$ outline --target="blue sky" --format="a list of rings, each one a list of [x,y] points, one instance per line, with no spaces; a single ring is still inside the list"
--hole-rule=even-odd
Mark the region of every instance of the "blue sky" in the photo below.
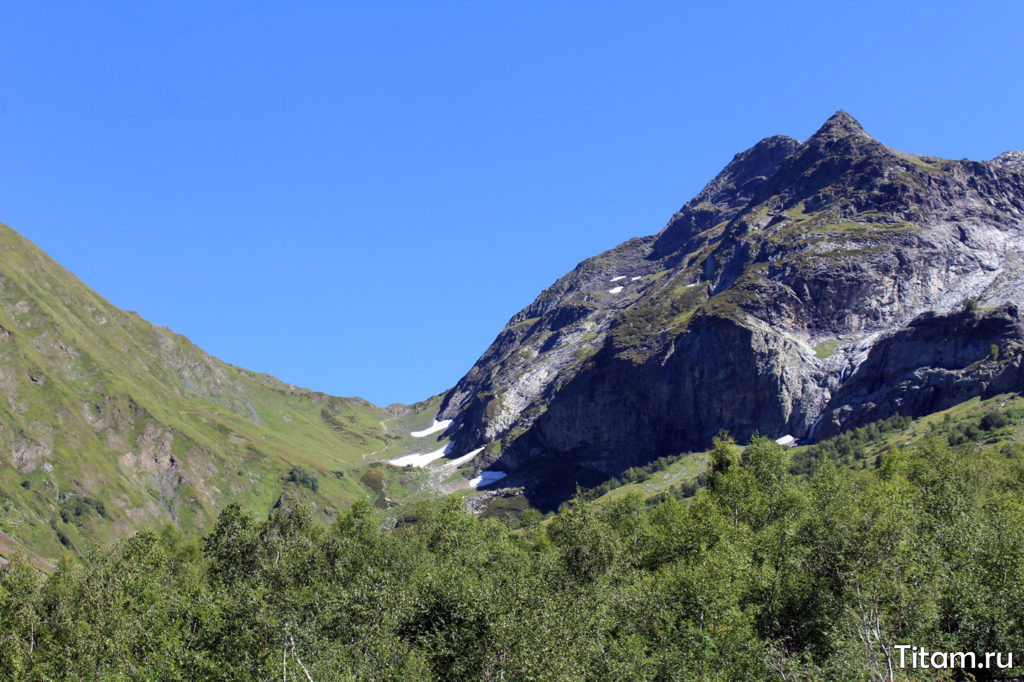
[[[627,3],[571,2],[34,3],[11,0],[0,6],[0,220],[31,239],[112,302],[188,336],[209,352],[229,362],[334,394],[362,396],[378,403],[411,402],[445,390],[463,375],[513,314],[578,262],[635,236],[653,233],[736,153],[772,133],[807,138],[835,109],[847,109],[878,139],[903,151],[986,160],[1007,149],[1024,147],[1024,53],[1018,48],[1024,3]]]

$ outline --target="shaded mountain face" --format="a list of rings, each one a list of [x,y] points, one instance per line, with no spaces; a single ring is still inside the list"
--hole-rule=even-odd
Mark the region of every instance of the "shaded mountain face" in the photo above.
[[[465,377],[446,395],[438,418],[451,420],[456,454],[487,445],[476,466],[508,472],[540,506],[557,503],[579,484],[593,483],[666,454],[705,447],[720,429],[744,440],[754,433],[814,440],[895,412],[917,416],[978,394],[1020,388],[1021,321],[1017,308],[1024,295],[1024,187],[1020,152],[1007,152],[991,162],[954,161],[899,152],[872,139],[850,115],[839,111],[805,142],[779,136],[766,138],[738,156],[655,235],[631,241],[579,264],[512,319]]]
[[[33,549],[52,561],[64,548],[85,551],[95,539],[110,540],[149,524],[171,522],[185,529],[202,529],[229,500],[265,514],[286,486],[298,481],[318,489],[307,491],[322,512],[329,514],[331,507],[366,495],[353,470],[363,465],[362,454],[385,451],[393,439],[381,422],[392,415],[360,399],[335,397],[290,386],[269,376],[234,367],[209,356],[185,338],[113,306],[11,229],[0,227],[0,555],[19,545]]]

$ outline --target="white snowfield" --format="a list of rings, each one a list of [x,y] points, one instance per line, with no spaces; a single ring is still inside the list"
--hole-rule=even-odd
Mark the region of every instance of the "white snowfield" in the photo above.
[[[411,436],[417,438],[425,437],[446,429],[452,424],[452,420],[445,420],[440,422],[435,419],[429,428],[419,431],[414,431],[410,433]]]
[[[635,277],[631,277],[630,281],[637,281],[642,279],[642,276],[633,276]]]
[[[469,481],[469,485],[474,488],[477,488],[489,485],[505,477],[507,474],[501,471],[484,471],[478,476]]]
[[[608,290],[608,293],[612,294],[616,294],[621,292],[623,290],[623,286],[617,286],[613,288]]]
[[[795,443],[797,439],[793,436],[788,434],[776,439],[775,442],[780,445],[787,446]]]
[[[623,275],[622,276],[618,276],[614,277],[609,280],[611,282],[615,282],[627,278],[625,277],[627,276]]]
[[[466,454],[448,462],[446,462],[444,466],[456,468],[470,461],[485,448],[481,447]]]
[[[450,443],[434,451],[427,453],[414,453],[402,456],[388,462],[395,466],[402,466],[425,467],[432,462],[442,457],[450,451],[454,444]]]

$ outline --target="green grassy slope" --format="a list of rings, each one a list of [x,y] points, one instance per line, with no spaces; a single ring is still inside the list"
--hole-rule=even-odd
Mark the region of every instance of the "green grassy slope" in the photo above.
[[[791,448],[791,469],[796,474],[808,474],[819,461],[830,461],[851,469],[873,468],[880,466],[886,454],[895,449],[916,445],[929,438],[938,438],[952,446],[973,442],[983,447],[1024,440],[1024,398],[1016,394],[1001,394],[984,400],[974,398],[947,409],[913,420],[890,419],[860,428],[814,445]],[[654,500],[669,495],[686,498],[705,483],[711,464],[710,452],[684,453],[666,466],[640,476],[635,480],[605,490],[600,487],[589,492],[587,498],[600,505],[636,494],[647,500]],[[743,449],[738,444],[731,447],[737,454]]]
[[[170,521],[186,529],[204,529],[227,501],[236,500],[254,512],[265,513],[288,484],[292,467],[300,467],[298,479],[316,487],[312,498],[323,515],[330,516],[335,506],[369,494],[360,479],[364,460],[401,454],[409,448],[408,427],[429,423],[438,399],[414,406],[383,409],[357,398],[340,398],[287,385],[269,376],[234,367],[209,356],[185,338],[113,306],[12,229],[0,225],[0,527],[6,546],[22,544],[52,562],[64,551],[84,551],[94,540],[107,541],[142,526]]]

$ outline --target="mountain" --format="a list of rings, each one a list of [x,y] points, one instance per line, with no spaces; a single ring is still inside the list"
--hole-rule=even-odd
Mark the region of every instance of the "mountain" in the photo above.
[[[554,508],[580,485],[593,486],[680,452],[705,450],[723,429],[742,441],[756,433],[810,444],[896,414],[915,417],[1024,387],[1024,318],[1024,152],[1006,152],[990,162],[955,161],[898,152],[872,139],[852,117],[839,111],[804,143],[782,135],[767,138],[737,156],[657,234],[636,239],[581,263],[512,318],[469,372],[448,393],[411,406],[377,407],[363,400],[313,392],[216,360],[181,336],[110,304],[10,228],[0,225],[0,556],[19,546],[30,548],[42,564],[160,522],[202,532],[229,500],[264,515],[289,487],[301,486],[325,520],[354,499],[370,497],[380,514],[403,518],[418,501],[447,492],[465,495],[474,510],[523,510],[517,491],[542,510]]]
[[[183,337],[113,306],[9,227],[0,227],[0,555],[19,545],[37,551],[36,561],[52,563],[65,548],[84,553],[95,541],[107,541],[145,526],[169,522],[186,529],[204,529],[228,501],[237,501],[250,510],[265,514],[289,485],[302,485],[322,514],[329,518],[335,508],[369,493],[359,479],[365,457],[407,453],[408,430],[422,425],[421,411],[435,412],[437,401],[411,407],[396,405],[384,410],[358,398],[341,398],[291,386],[266,375],[235,367],[209,356]]]
[[[811,442],[893,414],[921,416],[967,399],[1024,388],[1024,326],[1019,309],[1024,292],[1024,152],[1006,152],[990,162],[956,161],[899,152],[871,138],[854,118],[840,110],[804,143],[785,136],[768,137],[737,156],[657,234],[632,240],[579,264],[513,317],[473,367],[444,398],[437,418],[453,420],[447,432],[456,455],[485,447],[474,461],[475,470],[509,473],[503,485],[523,485],[532,503],[548,508],[572,494],[577,484],[592,485],[667,454],[704,449],[721,429],[743,440],[756,433]]]

